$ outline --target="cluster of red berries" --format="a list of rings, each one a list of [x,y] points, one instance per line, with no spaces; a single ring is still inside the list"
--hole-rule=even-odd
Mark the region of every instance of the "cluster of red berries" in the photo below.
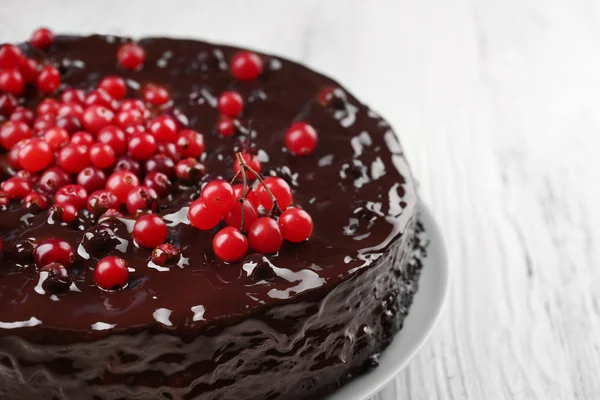
[[[61,82],[59,70],[52,65],[48,65],[41,67],[36,60],[25,57],[19,47],[7,44],[0,47],[0,91],[4,92],[6,97],[2,102],[2,108],[8,108],[17,103],[13,96],[20,96],[24,90],[26,85],[31,84],[35,85],[41,92],[49,94],[57,90]],[[42,49],[46,48],[53,42],[53,35],[48,29],[39,29],[34,34],[31,41],[32,46]]]
[[[32,212],[48,211],[50,222],[71,225],[83,210],[99,221],[112,217],[122,217],[125,212],[137,217],[132,234],[136,245],[153,250],[150,260],[159,265],[176,262],[180,256],[178,248],[166,242],[169,228],[157,213],[160,199],[170,194],[174,178],[188,185],[195,185],[204,173],[204,165],[198,160],[205,150],[203,135],[181,125],[180,121],[168,112],[172,104],[168,89],[156,84],[146,84],[138,95],[143,100],[126,97],[130,89],[120,76],[107,76],[91,91],[65,87],[57,98],[46,98],[33,110],[19,105],[15,96],[20,96],[28,83],[44,94],[56,94],[61,85],[59,69],[50,65],[40,68],[35,60],[26,58],[18,47],[4,44],[0,49],[0,115],[9,119],[0,126],[0,145],[8,151],[8,159],[13,176],[0,184],[0,209],[6,209],[12,201],[19,201]],[[233,167],[234,178],[243,177],[243,183],[233,185],[223,180],[212,181],[204,187],[201,197],[190,205],[188,217],[191,224],[201,230],[211,230],[223,221],[226,226],[214,235],[213,248],[216,256],[228,262],[239,261],[250,249],[270,255],[279,251],[283,241],[302,242],[310,237],[313,227],[311,216],[300,208],[292,207],[293,197],[289,185],[279,177],[261,178],[261,163],[255,153],[237,153]],[[49,238],[34,247],[34,261],[39,268],[63,276],[76,259],[73,247],[63,239]],[[129,271],[126,261],[116,256],[106,256],[95,267],[94,280],[99,288],[110,290],[126,287]],[[217,130],[226,137],[235,134],[235,119],[240,117],[244,108],[244,98],[236,91],[226,91],[218,99],[218,108],[222,116]],[[313,151],[317,142],[317,132],[305,122],[296,122],[286,132],[285,143],[292,154],[307,155]],[[255,52],[237,53],[231,60],[231,73],[237,80],[246,81],[258,78],[263,70],[262,60]],[[116,56],[119,66],[129,70],[141,69],[146,57],[144,49],[136,43],[126,43],[119,48]],[[31,45],[41,50],[49,48],[55,40],[52,32],[42,27],[32,34]]]
[[[284,239],[293,242],[302,242],[309,238],[313,229],[313,220],[307,212],[297,207],[289,207],[293,201],[292,191],[286,181],[281,178],[273,176],[263,179],[243,158],[240,152],[236,156],[240,167],[238,175],[242,175],[244,183],[233,185],[223,180],[216,180],[209,183],[204,187],[200,198],[191,204],[187,215],[191,224],[201,230],[213,229],[223,220],[226,226],[218,231],[213,238],[213,248],[215,255],[225,261],[232,262],[242,259],[250,248],[258,253],[270,254],[278,252]],[[250,174],[260,182],[255,189],[248,186],[247,178]],[[275,212],[284,210],[278,219],[274,218]],[[259,212],[260,209],[269,211],[267,215],[261,216]]]

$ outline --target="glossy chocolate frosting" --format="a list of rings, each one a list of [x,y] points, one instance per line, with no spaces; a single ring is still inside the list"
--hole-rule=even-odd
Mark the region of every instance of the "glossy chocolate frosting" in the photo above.
[[[134,220],[127,217],[99,222],[81,215],[76,228],[53,223],[45,213],[34,214],[15,204],[0,213],[0,233],[5,245],[0,276],[0,352],[5,374],[24,370],[37,362],[53,374],[40,388],[46,387],[56,398],[73,396],[84,387],[105,386],[106,392],[86,391],[82,398],[125,398],[136,393],[142,398],[297,399],[324,392],[363,367],[370,357],[382,349],[399,326],[415,291],[418,268],[412,263],[417,200],[415,185],[396,136],[387,123],[332,80],[295,63],[261,53],[266,70],[256,81],[244,82],[233,80],[227,63],[238,49],[191,40],[148,38],[139,41],[148,54],[143,70],[129,72],[116,66],[116,51],[124,39],[106,36],[76,37],[60,35],[44,57],[60,65],[64,85],[91,90],[104,76],[116,74],[128,79],[128,97],[139,97],[139,87],[151,82],[166,86],[172,95],[174,113],[189,127],[203,133],[207,150],[204,158],[207,173],[202,182],[219,177],[231,179],[235,151],[239,148],[239,137],[222,138],[214,129],[219,117],[215,102],[221,92],[235,88],[246,100],[240,130],[250,131],[265,173],[281,176],[291,183],[295,204],[309,212],[315,224],[311,240],[301,244],[285,243],[277,255],[250,254],[240,263],[227,264],[215,258],[211,244],[215,231],[199,231],[187,221],[187,204],[198,195],[200,184],[183,188],[161,201],[160,213],[169,225],[169,241],[182,249],[182,258],[177,266],[161,267],[148,262],[150,251],[134,245],[130,232]],[[324,375],[305,388],[278,390],[265,386],[266,380],[257,379],[254,393],[251,382],[236,386],[242,375],[219,373],[220,359],[262,346],[273,340],[272,353],[257,352],[240,358],[247,362],[260,356],[255,373],[246,371],[242,376],[283,377],[282,363],[309,357],[313,368],[323,346],[341,346],[334,362],[323,355],[320,368],[331,368],[332,373]],[[70,290],[54,293],[46,290],[43,280],[26,251],[27,241],[38,241],[48,237],[64,237],[77,251]],[[109,293],[98,289],[93,282],[93,269],[97,261],[110,253],[125,258],[132,269],[127,288]],[[312,155],[300,158],[286,151],[283,138],[287,127],[298,120],[309,122],[319,133],[319,144]],[[358,346],[355,335],[363,330],[374,330],[368,345]],[[331,100],[324,105],[319,97],[326,88],[334,88]],[[308,331],[322,337],[303,351],[301,343],[308,344]],[[33,89],[25,104],[33,106],[40,101]],[[176,391],[146,391],[145,387],[178,387]],[[132,369],[128,369],[123,354],[135,354]],[[271,376],[265,357],[275,359],[273,367],[279,372]],[[152,353],[159,359],[157,366],[140,354]],[[381,321],[388,312],[394,321],[385,329]],[[56,385],[71,385],[73,392],[60,392]],[[41,57],[26,46],[22,46],[27,55]],[[197,358],[183,356],[180,349],[197,354]],[[49,351],[52,357],[41,357],[41,351]],[[100,364],[91,368],[92,357]],[[397,300],[405,303],[398,312]],[[344,344],[350,334],[352,345]],[[304,380],[299,374],[293,382]]]

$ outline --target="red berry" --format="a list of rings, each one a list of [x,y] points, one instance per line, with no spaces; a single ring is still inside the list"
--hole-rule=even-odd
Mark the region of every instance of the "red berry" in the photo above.
[[[99,288],[109,291],[122,288],[127,284],[129,273],[127,262],[122,258],[115,256],[108,256],[101,259],[97,264],[94,271],[94,281]]]
[[[18,102],[15,97],[9,94],[0,94],[0,115],[4,116],[8,116],[17,106]]]
[[[141,210],[149,210],[153,212],[158,208],[158,196],[156,192],[149,187],[145,186],[139,186],[131,190],[127,196],[126,203],[127,208],[130,214],[135,214]]]
[[[125,203],[127,199],[127,196],[132,189],[140,185],[139,179],[135,174],[129,171],[118,171],[110,175],[106,183],[106,189],[114,193],[117,197],[121,203]]]
[[[256,53],[248,51],[243,51],[234,55],[231,61],[230,69],[232,74],[236,79],[246,81],[255,79],[262,73],[263,67],[262,60]]]
[[[197,132],[192,130],[187,129],[179,132],[177,136],[177,140],[176,145],[178,150],[183,157],[191,157],[196,158],[201,156],[205,149],[204,140],[203,135]]]
[[[155,152],[157,147],[155,138],[151,135],[146,133],[136,133],[130,137],[128,144],[128,149],[129,153],[134,159],[139,160],[145,160],[151,157]]]
[[[53,156],[52,148],[43,140],[39,138],[31,138],[19,149],[19,162],[23,169],[32,172],[40,171],[44,169],[52,162]]]
[[[117,100],[121,100],[125,97],[127,90],[126,83],[124,79],[118,76],[108,76],[99,83],[98,88],[103,90],[110,95],[113,99]]]
[[[48,209],[49,205],[50,205],[50,201],[46,195],[33,191],[23,198],[23,203],[25,208],[34,210],[35,211],[40,211]]]
[[[177,132],[177,125],[175,121],[172,117],[165,115],[157,117],[149,123],[149,133],[152,134],[157,141],[163,141],[172,142],[175,140]]]
[[[234,135],[236,131],[236,128],[233,120],[229,118],[225,117],[220,120],[217,125],[217,130],[222,136],[227,137]]]
[[[195,227],[201,230],[209,230],[215,227],[221,220],[223,216],[221,213],[211,210],[206,207],[202,198],[201,198],[191,203],[190,207],[188,211],[188,218],[191,224]]]
[[[49,238],[39,243],[35,248],[33,252],[33,257],[38,268],[42,268],[51,263],[56,262],[60,263],[66,268],[71,266],[75,259],[75,254],[70,244],[65,240],[57,238]]]
[[[7,210],[10,204],[10,197],[7,193],[0,191],[0,210],[3,211]]]
[[[102,143],[96,143],[89,148],[89,154],[90,162],[97,167],[103,169],[107,168],[111,166],[115,163],[115,158],[116,158],[114,150],[109,145]]]
[[[50,147],[52,151],[56,151],[60,149],[69,143],[70,139],[69,133],[63,128],[54,127],[47,130],[44,134],[44,140]]]
[[[77,117],[73,116],[64,116],[57,119],[55,125],[57,127],[62,128],[66,130],[70,133],[74,133],[82,129],[82,125],[80,121]]]
[[[175,162],[179,161],[181,159],[181,155],[177,149],[177,147],[175,143],[167,142],[161,142],[157,143],[157,152],[160,153],[167,155],[170,158]]]
[[[83,104],[85,100],[85,93],[83,90],[79,89],[67,89],[62,93],[61,97],[61,101],[64,103],[75,103],[80,105],[84,105]]]
[[[42,173],[39,182],[39,187],[46,193],[50,194],[54,194],[60,188],[71,183],[71,176],[66,172],[60,168],[56,167],[51,167]]]
[[[82,119],[84,111],[82,105],[75,103],[63,103],[59,108],[56,115],[58,118],[66,116],[72,116],[78,119]]]
[[[234,227],[229,226],[222,229],[213,237],[213,251],[217,257],[227,262],[233,262],[238,261],[244,257],[248,250],[248,240],[239,230]]]
[[[33,47],[44,50],[48,48],[53,43],[54,39],[54,35],[49,29],[45,28],[39,28],[33,32],[32,36],[30,41]]]
[[[244,103],[243,99],[239,93],[232,91],[227,91],[222,93],[218,100],[218,108],[220,112],[224,115],[228,117],[234,118],[240,115],[243,109]]]
[[[60,85],[61,81],[60,72],[56,67],[52,66],[45,66],[41,71],[38,76],[36,85],[39,90],[43,92],[48,94],[52,93],[57,90]]]
[[[85,188],[88,193],[92,193],[104,188],[106,184],[106,177],[105,173],[101,170],[94,167],[86,167],[78,173],[76,180],[77,184]]]
[[[133,230],[133,236],[136,242],[141,246],[147,248],[153,248],[161,244],[166,240],[168,232],[166,224],[162,218],[154,214],[148,214],[141,217],[135,222]]]
[[[38,76],[38,70],[39,64],[33,59],[23,58],[19,66],[19,70],[22,76],[25,83],[32,83],[36,81]]]
[[[93,135],[89,133],[84,131],[80,131],[73,134],[71,138],[71,144],[77,145],[80,146],[88,146],[88,147],[94,144],[95,142]]]
[[[0,47],[0,69],[7,69],[18,68],[24,56],[21,50],[17,46],[9,44],[5,44]]]
[[[127,149],[127,141],[126,136],[123,131],[116,126],[110,125],[103,128],[99,131],[97,135],[97,139],[98,143],[103,143],[111,147],[116,155],[120,155],[124,153]]]
[[[21,178],[33,185],[37,184],[40,178],[38,174],[29,171],[23,170],[19,170],[14,176]]]
[[[179,249],[175,246],[169,243],[165,243],[158,246],[154,249],[152,253],[151,260],[154,264],[162,266],[170,264],[175,264],[179,261],[180,257],[180,253]]]
[[[170,177],[174,176],[175,172],[175,165],[173,161],[169,157],[164,154],[156,154],[147,160],[145,164],[145,169],[146,173],[155,172],[153,171],[161,172]]]
[[[48,130],[56,126],[56,122],[55,117],[49,114],[44,114],[38,116],[33,123],[32,128],[35,135],[40,136],[44,134]]]
[[[276,253],[281,247],[283,239],[281,232],[277,223],[273,218],[267,217],[262,217],[255,221],[248,231],[248,238],[251,248],[257,252],[267,254]]]
[[[135,109],[128,109],[130,110],[121,111],[117,114],[116,119],[116,124],[123,129],[132,126],[139,125],[143,125],[145,122],[145,118],[143,112],[139,110]]]
[[[79,211],[80,210],[86,207],[88,196],[87,192],[83,186],[75,184],[68,184],[58,189],[54,197],[54,201],[56,204],[63,203],[69,203],[76,207]]]
[[[111,124],[114,118],[114,113],[109,109],[103,106],[97,105],[91,105],[85,109],[82,120],[83,125],[86,131],[95,134],[101,129]]]
[[[202,197],[207,208],[216,212],[222,214],[230,210],[235,203],[235,199],[232,187],[229,183],[221,179],[217,179],[209,183],[203,188]]]
[[[139,162],[127,156],[122,156],[117,159],[114,169],[114,172],[121,171],[130,171],[140,178],[141,174],[141,167]]]
[[[141,100],[137,99],[125,99],[120,106],[118,110],[120,112],[132,110],[136,110],[141,111],[144,115],[149,113],[145,105]]]
[[[55,117],[56,117],[57,114],[61,104],[56,100],[51,98],[47,98],[43,100],[42,100],[37,107],[36,111],[38,115],[39,116],[45,114],[49,114]]]
[[[261,168],[261,164],[257,156],[257,155],[249,153],[244,153],[242,156],[244,160],[252,169],[258,173],[260,173]],[[237,158],[234,162],[234,172],[237,174],[240,170],[240,166]],[[256,175],[254,173],[247,171],[247,177],[250,181],[256,179]]]
[[[0,90],[15,95],[19,95],[23,92],[25,85],[24,79],[18,69],[11,69],[7,70],[0,71]]]
[[[71,143],[61,149],[58,154],[57,163],[62,169],[70,173],[78,173],[89,165],[89,158],[88,147],[81,145],[76,145]]]
[[[4,123],[0,129],[0,142],[4,148],[9,150],[16,144],[22,140],[27,139],[32,137],[32,133],[30,128],[25,122],[15,121],[9,121]]]
[[[117,56],[118,63],[123,67],[129,70],[134,70],[139,68],[144,63],[146,55],[143,48],[137,44],[133,43],[126,43],[121,46],[118,51]]]
[[[92,193],[89,197],[87,201],[87,208],[89,212],[95,215],[99,215],[105,212],[110,209],[117,209],[121,206],[119,200],[115,194],[110,191],[106,190],[97,190]]]
[[[242,204],[238,201],[236,201],[232,208],[224,214],[224,221],[228,226],[232,226],[238,229],[242,229]],[[258,218],[259,215],[254,205],[249,201],[245,200],[243,204],[243,227],[246,232]]]
[[[24,179],[17,177],[12,177],[5,181],[0,184],[0,189],[6,193],[13,199],[23,199],[32,189],[32,185]]]
[[[259,203],[256,196],[256,190],[255,190],[250,187],[246,189],[246,192],[245,199],[250,202],[251,202],[253,206],[257,209],[258,209]],[[234,186],[233,184],[234,194],[237,200],[238,199],[242,197],[244,190],[244,185],[242,184],[235,184]]]
[[[28,139],[26,139],[19,142],[9,151],[8,156],[8,162],[10,167],[15,171],[22,170],[22,166],[20,165],[18,153],[21,147],[26,143]]]
[[[147,133],[146,127],[142,125],[133,125],[123,129],[127,137],[129,137],[135,134],[142,133]]]
[[[170,100],[169,96],[169,92],[163,87],[159,85],[153,84],[148,84],[143,91],[143,97],[145,102],[153,105],[158,106],[162,105],[166,103]]]
[[[313,228],[313,222],[311,216],[305,211],[299,208],[291,207],[283,212],[279,218],[278,222],[283,238],[289,241],[298,243],[307,240],[311,235]]]
[[[205,169],[204,165],[198,161],[194,158],[188,158],[178,162],[175,166],[175,174],[178,179],[187,182],[196,182],[200,176],[204,175]]]
[[[169,177],[161,172],[155,171],[147,173],[143,181],[144,186],[146,186],[152,189],[161,197],[167,196],[170,192],[171,184]]]
[[[291,189],[286,181],[278,177],[270,176],[264,179],[265,184],[270,191],[272,192],[276,199],[280,209],[284,210],[292,203],[293,199]],[[273,206],[271,198],[263,185],[259,185],[256,191],[256,197],[260,205],[262,205],[265,209],[270,210]]]
[[[87,94],[84,101],[84,106],[91,106],[93,105],[102,106],[113,111],[117,110],[118,106],[118,103],[109,93],[102,89],[97,89]]]
[[[57,222],[63,222],[67,224],[71,224],[75,219],[79,210],[75,206],[70,203],[59,203],[54,205],[48,210],[48,214],[51,219]]]
[[[33,111],[21,106],[17,106],[13,111],[10,116],[10,120],[13,121],[21,121],[26,123],[29,125],[34,121],[35,115]]]
[[[294,154],[304,156],[313,152],[317,143],[317,134],[314,128],[309,124],[302,122],[298,122],[293,124],[292,124],[286,133],[285,140],[287,148]]]

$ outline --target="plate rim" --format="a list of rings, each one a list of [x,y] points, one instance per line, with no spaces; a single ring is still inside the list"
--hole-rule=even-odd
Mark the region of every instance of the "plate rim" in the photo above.
[[[419,336],[409,349],[399,354],[394,353],[394,345],[399,346],[398,337],[406,330],[406,326],[417,318],[416,314],[409,312],[404,322],[404,327],[394,337],[392,342],[381,354],[380,364],[377,368],[355,377],[322,400],[365,400],[379,392],[403,370],[415,356],[429,339],[438,323],[448,301],[451,283],[451,279],[445,244],[439,226],[436,222],[429,208],[420,198],[418,208],[420,218],[425,227],[425,231],[428,232],[429,246],[424,262],[423,271],[419,279],[419,289],[422,287],[422,279],[432,279],[431,273],[438,272],[437,278],[439,291],[432,309],[432,313],[426,321],[422,323]],[[421,302],[425,293],[421,290],[417,290],[411,309],[415,309],[413,304]],[[389,363],[385,361],[394,355],[400,356],[400,360],[391,369]]]

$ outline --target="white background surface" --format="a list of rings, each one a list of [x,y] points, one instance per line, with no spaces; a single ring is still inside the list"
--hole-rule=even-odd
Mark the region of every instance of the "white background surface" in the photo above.
[[[294,59],[333,76],[390,121],[400,135],[424,197],[443,231],[455,280],[449,305],[432,339],[403,373],[374,400],[486,399],[600,399],[600,153],[600,2],[596,0],[492,0],[308,1],[26,1],[0,0],[0,41],[24,41],[35,27],[43,23],[60,32],[181,35],[253,47]]]

